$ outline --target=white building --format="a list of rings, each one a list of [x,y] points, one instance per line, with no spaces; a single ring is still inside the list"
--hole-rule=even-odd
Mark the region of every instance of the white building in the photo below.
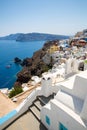
[[[65,73],[66,75],[71,73],[78,72],[78,66],[79,66],[78,62],[76,58],[70,58],[67,60],[66,61]]]
[[[44,125],[49,129],[47,130],[87,130],[87,71],[85,71],[80,74],[78,74],[75,76],[65,81],[58,85],[57,85],[60,89],[55,97],[47,104],[41,109],[41,120]]]

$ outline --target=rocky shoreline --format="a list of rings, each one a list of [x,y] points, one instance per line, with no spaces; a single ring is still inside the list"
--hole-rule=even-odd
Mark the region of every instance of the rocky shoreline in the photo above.
[[[36,76],[41,76],[42,73],[48,71],[52,66],[52,64],[48,64],[44,63],[43,58],[50,46],[55,45],[53,44],[57,42],[58,44],[58,40],[53,40],[55,41],[50,41],[46,42],[42,48],[42,49],[39,50],[35,52],[34,53],[32,57],[33,58],[27,58],[22,61],[19,59],[15,58],[17,62],[16,63],[20,62],[18,63],[20,64],[24,67],[23,68],[17,75],[17,81],[15,82],[22,83],[20,84],[28,82],[31,78],[33,76],[38,75]]]

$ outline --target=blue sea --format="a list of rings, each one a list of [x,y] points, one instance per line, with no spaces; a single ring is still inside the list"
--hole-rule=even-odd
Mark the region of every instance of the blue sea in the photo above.
[[[32,57],[33,53],[38,50],[41,49],[45,42],[46,41],[41,41],[25,42],[17,42],[13,40],[14,41],[8,40],[0,40],[0,88],[7,88],[11,89],[13,87],[14,81],[15,83],[17,76],[16,78],[16,74],[23,68],[21,66],[14,63],[14,59],[15,57],[19,57],[19,58],[23,59],[27,57]]]

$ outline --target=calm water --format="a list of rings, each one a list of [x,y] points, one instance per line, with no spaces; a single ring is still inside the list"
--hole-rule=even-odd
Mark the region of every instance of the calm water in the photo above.
[[[19,42],[7,40],[1,40],[0,43],[0,88],[4,88],[6,87],[10,89],[10,87],[11,89],[13,85],[16,80],[16,75],[18,72],[19,71],[22,69],[20,65],[15,64],[13,61],[15,57],[18,57],[22,59],[28,57],[32,57],[33,53],[34,52],[39,49],[42,48],[42,47],[45,42],[46,41],[42,41],[26,42]],[[5,67],[9,65],[12,65],[10,66],[12,67],[8,68]]]

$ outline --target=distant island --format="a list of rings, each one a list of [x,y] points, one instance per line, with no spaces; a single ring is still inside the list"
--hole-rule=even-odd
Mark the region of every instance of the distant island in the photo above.
[[[60,35],[51,34],[39,33],[26,33],[28,34],[21,33],[17,33],[15,34],[11,34],[7,36],[1,37],[0,36],[0,40],[14,40],[23,42],[28,41],[44,41],[55,40],[68,39],[69,37],[70,36]]]

